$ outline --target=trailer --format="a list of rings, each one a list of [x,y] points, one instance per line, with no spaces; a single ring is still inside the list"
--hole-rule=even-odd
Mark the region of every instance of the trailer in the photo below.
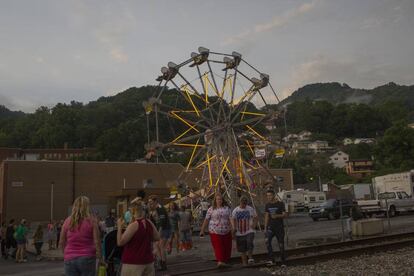
[[[378,194],[387,192],[404,191],[411,197],[414,193],[414,170],[411,171],[386,175],[373,178],[372,180],[374,193],[377,197]]]
[[[308,210],[314,207],[318,207],[326,201],[326,196],[325,192],[312,191],[302,190],[292,190],[290,191],[282,191],[278,193],[278,198],[285,203],[286,207],[293,206],[295,211],[301,211]]]
[[[286,191],[282,191],[277,193],[278,196],[281,201],[285,203],[286,207],[286,210],[288,210],[289,206],[293,206],[295,212],[296,211],[303,211],[304,209],[304,190],[294,190]]]
[[[315,207],[319,207],[320,205],[326,201],[326,196],[325,192],[311,191],[305,191],[304,196],[304,208],[308,210]]]

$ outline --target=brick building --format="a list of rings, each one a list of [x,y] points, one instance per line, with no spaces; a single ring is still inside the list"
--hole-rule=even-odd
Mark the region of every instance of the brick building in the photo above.
[[[164,164],[125,162],[58,161],[39,161],[5,160],[0,167],[0,214],[3,219],[13,218],[17,219],[26,218],[31,221],[47,221],[51,219],[63,219],[68,215],[74,198],[80,195],[85,195],[90,198],[93,210],[104,216],[109,210],[114,209],[120,214],[126,209],[127,203],[131,198],[135,196],[138,189],[144,189],[148,195],[157,193],[164,202],[169,200],[171,188],[177,184],[177,180],[185,168],[179,164]],[[269,170],[279,180],[278,185],[287,190],[293,188],[292,173],[291,169]],[[185,184],[196,189],[201,178],[201,171],[193,170],[185,179]],[[263,181],[268,181],[269,174],[262,173],[254,177],[256,183]]]

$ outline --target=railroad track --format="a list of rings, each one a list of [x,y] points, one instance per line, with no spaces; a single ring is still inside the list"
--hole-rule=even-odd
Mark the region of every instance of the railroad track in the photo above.
[[[352,240],[343,242],[338,242],[313,246],[295,248],[287,250],[287,259],[285,263],[289,266],[311,264],[336,258],[342,258],[369,253],[374,253],[380,251],[392,250],[408,246],[414,245],[414,231],[408,233],[396,234]],[[198,275],[220,273],[224,269],[217,269],[216,264],[213,260],[207,261],[195,258],[192,260],[183,260],[183,262],[178,262],[169,265],[169,272],[156,275]],[[256,263],[247,267],[251,268],[257,268],[266,266],[267,254],[254,254]],[[240,264],[240,257],[231,257],[230,262],[233,266],[224,271],[236,271],[244,268]],[[280,255],[276,250],[275,254],[276,260]],[[282,264],[278,260],[274,266],[279,266]]]

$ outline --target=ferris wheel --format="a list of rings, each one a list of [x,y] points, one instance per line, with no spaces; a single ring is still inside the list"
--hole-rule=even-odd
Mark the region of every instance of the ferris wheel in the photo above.
[[[237,51],[230,54],[213,52],[206,48],[199,46],[198,53],[192,52],[190,58],[180,63],[169,62],[167,66],[161,68],[161,75],[156,79],[159,83],[154,95],[143,104],[146,111],[148,127],[152,130],[155,141],[148,141],[147,148],[147,158],[153,158],[158,162],[164,151],[170,148],[186,148],[189,154],[189,159],[184,171],[195,169],[203,170],[199,185],[199,189],[203,191],[204,196],[209,197],[219,192],[231,203],[235,201],[240,194],[252,194],[253,185],[252,174],[256,170],[267,169],[262,159],[269,144],[280,148],[281,144],[280,138],[272,138],[269,134],[272,129],[280,127],[275,122],[279,121],[283,113],[277,109],[279,99],[269,80],[269,75],[261,72],[245,60]],[[160,120],[167,120],[173,124],[170,135],[165,135],[165,126],[160,130]],[[149,117],[155,119],[155,126],[151,127],[149,123]],[[150,136],[148,131],[148,140]]]

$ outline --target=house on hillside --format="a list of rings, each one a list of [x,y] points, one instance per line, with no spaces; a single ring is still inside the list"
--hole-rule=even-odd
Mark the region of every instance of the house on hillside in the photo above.
[[[303,130],[305,131],[301,131],[298,135],[298,140],[302,141],[306,141],[311,139],[312,133],[309,131]]]
[[[362,144],[360,143],[370,144],[375,143],[375,139],[371,138],[355,138],[354,143],[355,144]]]
[[[326,141],[316,140],[318,141],[311,142],[308,146],[309,151],[310,151],[314,153],[320,153],[332,151],[334,149],[331,147],[329,147],[329,145],[327,141]]]
[[[353,139],[349,138],[345,138],[343,141],[343,145],[350,145],[354,143]]]
[[[336,168],[345,168],[346,166],[346,162],[349,161],[349,155],[346,153],[342,151],[337,151],[337,152],[330,156],[329,159],[329,163],[330,163]]]
[[[296,134],[289,134],[282,139],[285,142],[289,142],[298,140],[298,135]]]
[[[298,154],[301,151],[308,152],[309,150],[309,144],[312,142],[304,141],[297,141],[293,143],[292,147],[292,151],[294,154]]]
[[[362,178],[366,176],[371,175],[374,171],[374,165],[372,160],[366,159],[362,159],[360,160],[350,160],[346,162],[346,173],[351,176],[357,178]]]

